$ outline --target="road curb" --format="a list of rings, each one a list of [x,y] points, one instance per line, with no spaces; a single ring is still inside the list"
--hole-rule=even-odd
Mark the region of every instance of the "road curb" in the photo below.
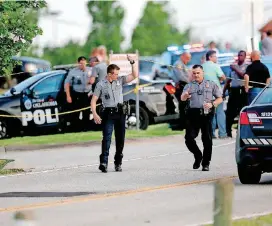
[[[60,149],[68,147],[70,148],[75,147],[79,147],[94,146],[101,145],[101,141],[85,141],[87,142],[82,142],[64,143],[54,144],[34,145],[16,145],[0,146],[0,150],[4,150],[6,152],[27,151],[36,151],[52,149]],[[140,142],[149,141],[162,140],[178,137],[176,138],[183,137],[182,133],[177,135],[161,136],[157,137],[139,138],[132,138],[126,139],[126,143],[130,143],[137,142],[142,141]],[[112,139],[112,144],[114,144],[116,139]]]

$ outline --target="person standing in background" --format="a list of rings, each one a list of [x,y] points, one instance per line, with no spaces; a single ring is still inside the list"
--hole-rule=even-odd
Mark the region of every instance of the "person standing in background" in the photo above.
[[[179,59],[174,65],[174,69],[173,73],[174,75],[173,79],[176,85],[176,90],[175,95],[179,103],[179,115],[180,113],[179,120],[179,125],[177,128],[173,128],[171,129],[178,130],[183,130],[185,127],[185,112],[186,102],[180,101],[180,97],[186,84],[187,84],[192,81],[191,74],[187,65],[191,60],[191,54],[188,52],[183,52],[180,57],[180,61]]]
[[[258,51],[252,51],[251,56],[252,64],[247,67],[244,78],[245,78],[245,90],[248,94],[248,105],[252,104],[251,103],[255,98],[261,91],[265,86],[265,83],[267,86],[270,82],[270,74],[268,69],[267,66],[260,62],[260,54],[262,54]],[[258,84],[254,82],[262,83],[264,84]],[[250,82],[250,86],[253,88],[249,88],[249,84]]]
[[[216,65],[217,59],[216,51],[212,50],[207,52],[206,57],[206,61],[203,65],[204,75],[205,80],[214,81],[217,85],[220,91],[222,92],[222,88],[220,82],[226,79],[226,78],[221,68],[217,63]],[[227,137],[226,128],[226,116],[224,110],[224,103],[220,103],[217,107],[215,111],[215,115],[213,119],[213,129],[212,127],[213,133],[213,138],[216,138],[215,134],[216,126],[218,123],[219,133],[219,138],[221,139],[225,139],[229,137]]]
[[[237,64],[234,64],[230,66],[231,68],[230,79],[227,79],[223,91],[223,97],[225,96],[226,90],[229,90],[229,97],[227,105],[226,116],[226,129],[228,137],[232,137],[232,125],[235,118],[239,113],[243,107],[247,105],[247,96],[245,90],[244,82],[240,80],[244,80],[244,75],[248,65],[245,61],[246,57],[246,52],[242,50],[238,54],[238,60]]]

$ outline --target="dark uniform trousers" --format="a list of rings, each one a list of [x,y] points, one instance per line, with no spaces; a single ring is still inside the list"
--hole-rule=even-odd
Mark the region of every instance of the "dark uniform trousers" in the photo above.
[[[91,97],[88,97],[88,93],[86,92],[83,93],[79,92],[72,91],[71,93],[72,103],[68,105],[70,105],[70,110],[77,110],[83,108],[90,107],[90,105]],[[90,118],[89,120],[90,114],[90,109],[85,109],[87,110],[83,110],[82,113],[83,115],[82,120],[79,119],[80,111],[79,111],[69,114],[70,117],[69,118],[73,128],[78,129],[86,129],[90,123]]]
[[[235,117],[237,117],[244,106],[247,106],[247,94],[244,87],[231,87],[229,93],[229,97],[227,105],[226,116],[226,128],[228,136],[232,137],[232,127]]]
[[[184,108],[185,109],[187,105],[187,102],[185,101],[181,101],[181,95],[185,86],[187,83],[180,81],[177,86],[176,89],[175,95],[178,100],[179,104],[179,123],[180,129],[184,129],[186,125],[185,118],[186,116]]]
[[[196,159],[199,159],[203,157],[202,165],[205,166],[209,166],[211,160],[212,152],[212,144],[213,146],[212,137],[212,122],[213,114],[210,113],[204,116],[203,109],[191,108],[187,110],[185,142],[187,147],[189,151],[193,153]],[[198,136],[200,129],[202,134],[201,138],[203,143],[204,148],[203,155],[196,143],[195,138]]]
[[[116,165],[120,165],[122,164],[125,136],[125,132],[126,114],[124,114],[122,107],[119,107],[115,108],[106,108],[101,112],[102,120],[103,135],[102,146],[102,152],[100,156],[100,164],[104,163],[104,164],[108,165],[108,161],[109,151],[111,143],[111,139],[113,130],[114,128],[116,147],[116,152],[114,158],[114,164]]]

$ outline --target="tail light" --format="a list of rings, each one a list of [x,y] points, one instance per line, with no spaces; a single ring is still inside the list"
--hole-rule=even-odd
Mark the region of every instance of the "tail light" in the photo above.
[[[174,94],[176,91],[175,87],[171,85],[165,85],[165,88],[169,94]]]
[[[240,125],[246,125],[255,124],[259,125],[262,124],[262,120],[258,118],[260,116],[255,112],[241,112],[240,117]]]

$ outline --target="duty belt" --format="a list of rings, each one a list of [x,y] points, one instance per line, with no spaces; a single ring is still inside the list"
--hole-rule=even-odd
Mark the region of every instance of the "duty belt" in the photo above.
[[[209,113],[208,114],[204,114],[204,109],[202,108],[188,108],[187,113],[191,115],[192,116],[197,115],[195,116],[200,115],[209,115],[214,114],[214,108],[211,108]]]

